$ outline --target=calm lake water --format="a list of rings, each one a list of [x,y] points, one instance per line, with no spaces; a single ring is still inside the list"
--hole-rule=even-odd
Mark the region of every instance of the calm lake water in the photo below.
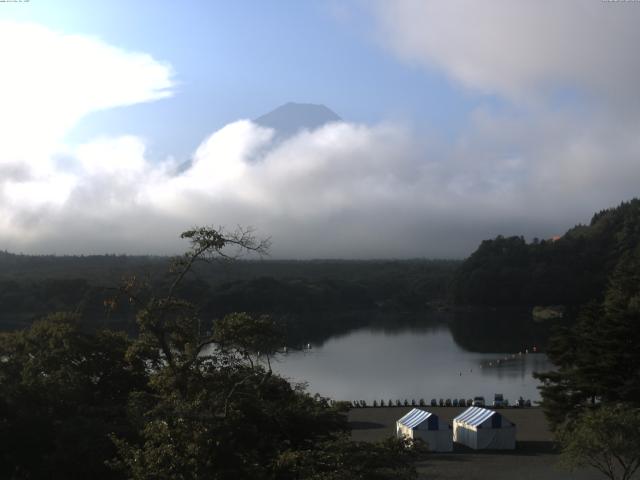
[[[376,401],[424,399],[428,402],[433,398],[470,398],[481,395],[491,402],[495,393],[503,393],[512,404],[521,396],[532,401],[539,400],[538,383],[532,376],[533,371],[548,371],[553,367],[544,353],[531,353],[534,343],[522,340],[522,353],[493,351],[479,353],[463,348],[446,323],[421,327],[412,327],[390,331],[381,329],[363,328],[343,335],[330,338],[322,344],[312,345],[310,350],[297,351],[279,356],[272,368],[294,382],[308,382],[308,391],[339,400],[365,400],[369,403]],[[528,347],[530,353],[524,353]]]

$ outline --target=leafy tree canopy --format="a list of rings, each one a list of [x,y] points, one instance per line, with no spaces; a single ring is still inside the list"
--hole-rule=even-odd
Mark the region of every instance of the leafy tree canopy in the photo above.
[[[403,441],[393,440],[380,444],[362,444],[349,441],[345,407],[318,396],[310,396],[301,385],[293,385],[270,370],[269,359],[283,343],[282,330],[268,317],[234,312],[219,320],[203,318],[193,304],[180,295],[180,286],[198,262],[230,258],[242,252],[264,253],[268,244],[244,229],[231,232],[200,227],[184,233],[192,248],[174,261],[166,291],[160,293],[151,284],[133,276],[125,282],[118,295],[106,303],[112,308],[125,303],[136,309],[137,335],[134,339],[115,332],[85,333],[79,328],[78,319],[68,314],[51,317],[27,330],[3,334],[0,339],[0,408],[2,477],[10,478],[89,478],[174,479],[279,479],[344,478],[348,471],[352,478],[415,478],[415,469],[410,462],[419,451],[408,451]]]
[[[461,304],[498,306],[517,305],[531,306],[560,304],[578,306],[593,300],[601,301],[607,288],[607,282],[610,275],[625,256],[631,254],[640,242],[640,199],[634,199],[618,206],[595,214],[588,226],[578,225],[559,237],[544,240],[534,239],[528,244],[523,237],[509,237],[499,236],[492,240],[485,240],[457,271],[452,286],[452,295],[456,303]]]
[[[614,403],[624,402],[640,408],[640,353],[637,348],[640,343],[640,246],[634,253],[623,256],[611,277],[604,301],[600,304],[590,304],[583,309],[575,325],[558,331],[552,339],[548,348],[548,356],[558,368],[554,371],[536,375],[544,382],[541,389],[543,399],[542,406],[554,426],[581,416],[585,408],[601,403]]]
[[[143,359],[125,356],[131,342],[125,335],[109,331],[87,334],[78,329],[78,318],[71,314],[56,314],[34,324],[29,330],[0,334],[0,477],[5,478],[50,478],[52,471],[62,478],[114,478],[114,473],[104,465],[104,460],[116,454],[116,449],[107,436],[112,433],[127,438],[135,433],[126,415],[129,394],[134,391],[144,391],[148,380]]]
[[[590,466],[596,469],[611,480],[630,480],[640,465],[640,409],[623,406],[603,406],[588,412],[577,422],[572,427],[561,430],[559,437],[563,446],[562,453],[563,464],[571,469],[577,467]]]

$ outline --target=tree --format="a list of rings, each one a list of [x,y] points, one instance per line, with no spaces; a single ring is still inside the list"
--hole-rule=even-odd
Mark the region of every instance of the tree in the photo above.
[[[313,449],[283,452],[278,461],[279,473],[278,478],[284,480],[302,479],[313,480],[385,480],[389,479],[404,480],[412,480],[417,478],[417,473],[412,464],[426,452],[426,446],[421,442],[412,442],[406,439],[397,439],[391,438],[377,443],[355,442],[341,436],[338,440],[316,444]]]
[[[575,325],[560,331],[553,337],[547,350],[550,358],[558,368],[554,371],[535,375],[542,380],[541,394],[543,398],[542,405],[549,420],[554,428],[578,418],[588,407],[603,403],[616,404],[621,402],[640,407],[640,353],[636,347],[640,342],[640,249],[633,254],[624,256],[610,278],[608,290],[602,304],[591,304],[583,308]]]
[[[282,348],[285,334],[282,326],[266,314],[255,318],[245,312],[228,314],[214,323],[213,338],[218,348],[228,354],[236,354],[248,361],[252,368],[262,359],[266,360],[270,372],[271,370],[270,358]]]
[[[623,406],[602,406],[590,410],[569,427],[564,427],[559,434],[562,446],[562,462],[570,468],[590,466],[595,468],[612,480],[630,480],[640,465],[640,409]]]
[[[558,367],[556,371],[535,375],[543,381],[541,392],[543,398],[542,405],[562,448],[564,463],[571,467],[591,465],[612,480],[629,480],[640,465],[640,354],[637,349],[640,339],[640,246],[633,251],[624,254],[610,278],[604,301],[600,304],[592,303],[583,309],[576,324],[557,333],[548,348],[549,357]]]
[[[118,457],[111,464],[130,479],[238,479],[313,478],[317,470],[328,474],[321,478],[336,478],[343,468],[339,462],[333,463],[317,452],[320,446],[327,456],[347,446],[363,455],[370,451],[377,456],[383,450],[391,461],[386,468],[387,475],[370,478],[396,478],[395,473],[416,470],[404,460],[410,457],[397,448],[351,444],[343,438],[348,429],[343,405],[333,405],[327,399],[307,394],[303,386],[291,384],[272,372],[269,359],[283,344],[282,330],[276,322],[265,316],[255,317],[246,313],[232,313],[217,321],[202,319],[197,308],[177,295],[178,287],[198,261],[228,259],[227,248],[234,247],[237,252],[266,253],[267,242],[257,240],[250,231],[240,230],[230,234],[207,228],[198,228],[182,234],[191,242],[191,250],[175,262],[172,271],[174,278],[164,296],[157,296],[144,284],[133,279],[124,286],[122,294],[139,307],[137,318],[139,335],[127,353],[150,367],[148,389],[130,396],[129,408],[132,423],[138,427],[136,438],[112,437],[118,449]],[[377,464],[371,466],[371,471],[380,470]],[[367,472],[366,463],[359,471]]]
[[[522,237],[498,237],[492,240],[485,240],[472,255],[462,263],[451,284],[451,293],[456,304],[501,306],[561,305],[577,307],[591,301],[600,302],[607,288],[608,278],[625,255],[632,253],[640,241],[640,199],[634,199],[615,208],[602,211],[594,215],[589,225],[578,225],[554,240],[526,243]]]
[[[123,334],[107,331],[89,334],[81,330],[79,318],[72,314],[61,313],[49,316],[23,331],[0,334],[0,477],[5,478],[51,478],[53,472],[60,478],[85,478],[108,479],[117,477],[113,471],[105,466],[104,461],[116,454],[116,450],[108,435],[115,431],[121,438],[130,438],[135,432],[126,415],[129,392],[145,390],[147,381],[144,364],[137,359],[126,358],[126,353],[131,341]]]
[[[303,385],[293,385],[271,371],[269,359],[283,343],[281,326],[268,317],[236,312],[218,320],[202,318],[198,307],[183,298],[182,284],[199,260],[225,261],[242,252],[264,253],[269,243],[255,238],[250,230],[225,231],[199,227],[183,234],[191,243],[191,250],[174,261],[167,290],[162,294],[134,276],[125,282],[118,297],[105,302],[113,307],[123,300],[137,310],[138,335],[133,339],[116,332],[85,333],[77,315],[59,314],[34,324],[29,330],[0,334],[0,477],[9,479],[80,478],[115,479],[274,479],[345,478],[342,472],[353,472],[353,478],[411,478],[416,469],[409,463],[415,453],[407,451],[398,442],[376,445],[349,442],[345,406],[306,392]]]

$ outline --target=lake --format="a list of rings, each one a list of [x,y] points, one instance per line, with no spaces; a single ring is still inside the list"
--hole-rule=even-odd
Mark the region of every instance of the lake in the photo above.
[[[512,404],[521,396],[532,401],[539,400],[538,383],[532,376],[533,371],[550,371],[552,365],[545,354],[531,352],[540,338],[519,327],[517,337],[504,328],[496,335],[496,329],[478,328],[476,323],[441,323],[395,328],[362,328],[340,335],[334,336],[321,343],[311,344],[311,348],[278,356],[273,365],[275,371],[295,382],[308,381],[308,391],[339,400],[365,400],[369,405],[375,400],[418,400],[423,398],[428,402],[433,398],[470,398],[483,395],[487,401],[492,401],[495,393],[503,393]],[[514,337],[519,346],[513,345]],[[505,336],[511,341],[505,343]]]

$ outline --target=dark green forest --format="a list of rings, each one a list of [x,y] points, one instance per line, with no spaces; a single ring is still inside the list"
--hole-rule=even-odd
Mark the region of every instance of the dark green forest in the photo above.
[[[112,330],[84,331],[78,313],[60,313],[47,316],[25,329],[0,334],[0,477],[14,479],[221,479],[251,478],[256,479],[413,479],[417,475],[412,463],[422,452],[421,444],[410,450],[406,441],[393,439],[375,444],[350,441],[344,405],[306,392],[303,386],[291,384],[272,371],[269,360],[283,344],[282,326],[268,316],[233,313],[217,319],[200,317],[199,308],[181,296],[182,282],[198,261],[219,258],[228,244],[250,251],[262,252],[265,244],[244,232],[226,234],[202,227],[182,234],[192,245],[187,254],[172,261],[168,280],[162,290],[142,279],[129,277],[107,303],[114,310],[123,301],[135,311],[136,336]]]
[[[303,316],[341,312],[417,312],[440,309],[444,306],[516,307],[529,308],[536,305],[578,306],[593,300],[602,300],[607,286],[607,280],[619,262],[640,240],[640,200],[634,199],[619,206],[595,213],[589,225],[577,225],[558,239],[525,241],[523,237],[499,237],[485,241],[465,260],[387,260],[373,261],[317,260],[313,261],[257,260],[222,261],[195,267],[181,285],[181,294],[198,306],[207,315],[218,316],[235,311]],[[132,321],[132,312],[127,309],[106,313],[104,302],[124,279],[134,275],[159,288],[166,286],[169,258],[159,257],[105,255],[95,256],[32,256],[0,252],[0,329],[7,330],[24,327],[35,319],[53,311],[73,311],[101,326],[109,325],[124,328]]]
[[[170,478],[359,479],[416,478],[413,463],[423,452],[422,448],[409,449],[399,440],[367,445],[351,441],[343,404],[309,394],[271,371],[269,359],[283,346],[311,336],[323,337],[370,323],[392,330],[421,316],[414,313],[427,312],[445,317],[457,342],[471,350],[510,351],[523,337],[543,344],[549,329],[526,321],[522,315],[535,305],[564,305],[570,314],[556,323],[547,351],[558,370],[537,374],[542,381],[543,408],[564,449],[579,459],[581,448],[572,433],[598,429],[598,412],[623,420],[620,408],[636,412],[640,405],[640,359],[637,348],[640,337],[640,201],[634,200],[596,214],[588,226],[577,226],[555,241],[500,237],[486,241],[464,262],[423,260],[361,262],[339,261],[224,261],[223,249],[229,244],[263,254],[266,246],[245,232],[226,234],[205,228],[182,233],[192,248],[182,257],[38,257],[1,253],[0,304],[3,332],[0,336],[0,476],[14,479],[67,478]],[[481,306],[473,324],[464,323],[456,313]],[[482,344],[486,328],[511,334]]]
[[[522,236],[502,237],[483,241],[476,251],[457,268],[451,288],[451,298],[458,305],[511,306],[557,305],[578,306],[591,301],[603,299],[609,277],[621,261],[640,244],[640,200],[634,199],[615,208],[603,210],[594,215],[589,225],[577,225],[555,240],[543,240],[535,239],[528,244]]]
[[[609,277],[619,263],[640,241],[640,200],[634,199],[619,206],[596,213],[589,224],[575,226],[558,239],[525,241],[523,237],[499,237],[485,241],[465,260],[381,260],[375,261],[242,259],[230,262],[222,258],[214,262],[194,265],[179,287],[180,295],[195,305],[203,317],[217,318],[236,311],[272,315],[287,325],[286,341],[291,347],[310,340],[321,342],[332,335],[368,325],[392,328],[398,323],[415,322],[418,317],[448,321],[458,334],[456,338],[472,351],[495,350],[496,344],[479,344],[480,337],[469,338],[464,318],[472,308],[479,322],[490,323],[499,315],[501,328],[507,325],[513,331],[520,323],[524,329],[533,306],[559,305],[565,310],[565,322],[574,321],[582,304],[603,299]],[[108,303],[124,280],[135,277],[158,289],[166,288],[172,277],[167,272],[171,259],[166,257],[101,255],[97,256],[33,256],[0,252],[0,330],[21,329],[51,312],[62,311],[72,312],[82,319],[84,329],[112,328],[135,334],[135,309],[121,302],[116,310]],[[536,333],[537,344],[544,345],[546,333]]]
[[[575,319],[567,324],[558,326],[548,342],[547,354],[556,367],[551,371],[534,374],[541,382],[542,407],[561,449],[563,462],[571,468],[588,465],[611,479],[631,479],[640,467],[640,445],[638,434],[640,430],[640,302],[640,245],[626,242],[636,236],[637,224],[621,222],[625,227],[616,238],[616,246],[620,247],[619,257],[607,279],[604,294],[595,297],[579,308]],[[597,216],[593,225],[613,218],[620,211]],[[632,205],[636,210],[629,218],[635,217],[638,203]],[[612,254],[608,261],[616,259]]]
[[[459,261],[432,260],[342,261],[338,260],[306,261],[246,260],[218,261],[195,265],[179,286],[179,293],[195,305],[203,316],[214,318],[236,311],[272,314],[289,324],[288,335],[289,344],[299,343],[302,330],[318,339],[374,321],[381,322],[390,314],[430,311],[441,307],[446,303],[447,289]],[[0,330],[22,328],[50,312],[71,310],[84,320],[86,328],[113,328],[135,333],[135,313],[129,304],[120,304],[118,309],[107,308],[108,302],[125,279],[134,277],[145,281],[157,289],[166,288],[172,277],[167,272],[171,259],[160,257],[96,256],[70,256],[66,257],[18,255],[0,252]]]

